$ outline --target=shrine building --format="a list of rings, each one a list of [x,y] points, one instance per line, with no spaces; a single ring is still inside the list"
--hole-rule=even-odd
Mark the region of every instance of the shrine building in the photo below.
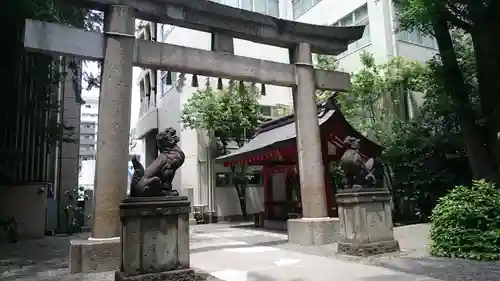
[[[285,229],[287,220],[291,218],[300,218],[302,214],[300,199],[300,186],[299,182],[295,118],[294,113],[264,123],[258,128],[253,138],[242,147],[226,155],[217,158],[217,162],[222,163],[226,166],[237,165],[246,165],[259,168],[263,178],[263,223],[265,228]],[[332,184],[330,171],[331,163],[339,160],[344,152],[343,141],[348,135],[360,139],[361,155],[367,159],[381,154],[383,148],[365,137],[351,126],[337,106],[333,109],[328,109],[325,102],[320,102],[318,106],[318,120],[322,145],[322,157],[325,170],[325,193],[329,217],[338,217],[337,206],[335,199],[335,191],[337,187]]]

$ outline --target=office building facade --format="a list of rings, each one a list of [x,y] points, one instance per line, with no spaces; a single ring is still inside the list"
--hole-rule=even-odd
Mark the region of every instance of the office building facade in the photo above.
[[[85,104],[81,106],[81,111],[80,134],[79,159],[80,167],[82,167],[82,161],[95,160],[96,152],[97,132],[99,99],[98,95],[88,95],[81,97],[85,100]]]

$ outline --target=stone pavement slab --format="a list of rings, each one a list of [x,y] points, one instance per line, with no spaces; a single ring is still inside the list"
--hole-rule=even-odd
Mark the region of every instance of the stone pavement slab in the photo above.
[[[436,279],[408,274],[385,268],[362,264],[355,262],[338,260],[319,256],[284,250],[272,247],[247,245],[247,247],[223,249],[197,253],[190,256],[193,267],[199,268],[224,281],[272,281],[276,280],[285,281],[335,281],[339,280],[360,281],[390,280],[417,281],[439,281]]]
[[[361,281],[500,281],[500,262],[481,262],[453,259],[441,259],[430,257],[426,251],[428,226],[424,225],[405,226],[395,228],[395,235],[399,240],[403,251],[400,253],[363,258],[357,258],[337,255],[335,245],[312,246],[300,246],[288,244],[285,235],[281,233],[252,229],[245,225],[213,224],[209,225],[197,225],[191,229],[191,264],[194,269],[204,274],[202,279],[210,281],[316,281],[328,280]],[[16,244],[0,244],[0,281],[113,281],[113,272],[87,274],[69,275],[67,266],[70,237],[46,237],[45,239],[26,241]],[[207,272],[214,276],[206,276]]]
[[[286,250],[275,246],[285,244],[286,235],[269,233],[261,231],[224,228],[220,228],[215,231],[206,231],[202,233],[194,233],[193,237],[205,237],[212,240],[212,245],[220,241],[222,245],[217,249],[212,246],[208,250],[201,247],[192,252],[191,259],[192,266],[207,272],[221,280],[228,281],[320,281],[326,280],[333,281],[337,280],[362,281],[392,280],[413,281],[438,281],[439,279],[400,272],[395,270],[364,264],[357,262],[335,259],[297,251]],[[240,242],[235,244],[224,244],[228,238]]]
[[[369,266],[367,270],[374,267],[391,270],[387,276],[374,273],[370,278],[360,279],[369,281],[388,280],[430,280],[453,281],[493,281],[500,280],[500,262],[484,262],[456,259],[435,258],[430,256],[427,251],[428,241],[428,225],[424,224],[395,227],[395,237],[399,240],[401,247],[401,252],[363,258],[346,256],[336,254],[336,245],[302,246],[287,244],[287,237],[284,233],[265,231],[251,228],[246,224],[234,225],[213,224],[211,225],[199,225],[193,234],[194,238],[200,234],[205,237],[220,237],[246,243],[248,247],[266,246],[286,250],[286,256],[290,256],[290,253],[301,253],[308,256],[306,260],[311,260],[315,257],[323,257],[329,260],[349,262],[354,262],[359,265]],[[228,246],[213,247],[209,250],[215,255],[215,251],[225,249],[230,252],[229,248],[244,248],[238,245]],[[337,263],[333,266],[348,267],[351,263]],[[260,256],[275,255],[272,251],[263,252]],[[251,270],[247,272],[247,276],[256,276]],[[267,276],[268,280],[261,276],[263,281],[272,280]],[[232,259],[233,263],[239,262],[240,260]],[[216,239],[212,238],[212,243],[216,243]],[[203,250],[198,248],[197,253]],[[193,252],[192,257],[197,257]]]

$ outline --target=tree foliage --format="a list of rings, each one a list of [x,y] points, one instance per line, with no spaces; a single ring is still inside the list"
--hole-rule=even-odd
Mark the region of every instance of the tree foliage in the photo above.
[[[181,121],[185,129],[191,129],[203,132],[215,137],[222,154],[226,154],[228,145],[234,142],[240,148],[254,135],[255,131],[263,119],[261,115],[258,100],[258,91],[251,85],[246,85],[241,81],[237,88],[232,81],[228,87],[220,90],[209,87],[195,92],[188,100],[184,106],[181,115]],[[246,209],[246,195],[247,183],[252,174],[247,165],[241,165],[237,168],[234,164],[231,168],[231,180],[236,190],[243,216],[247,216]]]
[[[441,84],[442,65],[440,59],[435,59],[425,64],[409,61],[399,57],[394,58],[385,63],[377,64],[369,53],[361,54],[362,68],[351,76],[352,88],[351,92],[337,94],[341,110],[351,124],[366,136],[386,147],[383,156],[386,168],[386,182],[391,191],[395,205],[395,220],[400,221],[410,221],[427,220],[439,197],[445,195],[453,186],[471,183],[471,175],[461,137],[462,132],[452,105]],[[470,45],[460,45],[461,66],[465,70],[472,72],[474,68],[468,59]],[[421,106],[414,98],[419,96],[425,100]],[[474,73],[469,74],[470,82],[474,82]],[[409,118],[410,109],[413,113],[413,118]]]
[[[221,90],[214,89],[210,87],[196,92],[189,99],[184,106],[181,116],[181,122],[185,128],[198,130],[206,132],[213,133],[221,146],[225,150],[230,142],[235,142],[240,147],[249,139],[253,136],[257,127],[261,123],[262,119],[259,109],[258,95],[255,89],[251,89],[250,85],[239,84],[239,87],[228,87]]]
[[[500,144],[495,136],[500,130],[500,96],[496,93],[500,92],[500,81],[497,77],[500,73],[500,45],[494,37],[500,27],[500,1],[450,0],[431,1],[427,0],[403,0],[401,4],[401,11],[399,17],[400,28],[407,30],[421,30],[433,35],[438,43],[441,68],[441,85],[444,91],[451,101],[463,131],[463,141],[468,153],[469,161],[475,178],[485,178],[492,181],[498,181],[500,177]],[[469,66],[475,67],[474,75],[469,76],[463,66],[463,61],[459,58],[462,51],[452,36],[458,32],[462,33],[462,37],[471,42]],[[475,101],[479,104],[480,114],[475,107]],[[471,81],[471,76],[476,81]]]
[[[362,67],[358,72],[352,74],[351,79],[352,88],[349,92],[337,94],[337,98],[343,113],[351,124],[358,130],[370,138],[383,144],[387,141],[392,130],[392,123],[408,120],[410,110],[408,101],[414,98],[413,92],[425,92],[427,68],[416,62],[406,60],[400,57],[395,57],[386,63],[380,64],[376,63],[372,54],[363,51],[360,56]],[[332,57],[319,56],[317,67],[322,69],[335,70],[336,64]],[[328,96],[332,93],[320,92],[320,96]],[[415,106],[412,111],[418,111]]]
[[[467,155],[461,139],[461,130],[457,123],[457,119],[446,102],[446,96],[440,95],[430,88],[426,100],[420,109],[418,115],[405,123],[399,122],[393,129],[393,134],[385,145],[384,158],[386,164],[390,167],[392,183],[391,188],[396,208],[395,219],[399,221],[426,221],[439,198],[445,195],[455,185],[470,185],[472,177],[468,163]]]

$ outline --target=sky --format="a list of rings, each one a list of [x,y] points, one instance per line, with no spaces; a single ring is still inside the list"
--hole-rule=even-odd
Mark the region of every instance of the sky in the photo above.
[[[134,128],[138,118],[139,113],[140,101],[140,93],[136,81],[138,76],[140,72],[140,68],[134,67],[133,71],[132,88],[132,96],[131,119],[131,129]],[[97,62],[87,62],[83,69],[85,72],[94,74],[94,76],[99,76],[99,71]],[[85,101],[85,97],[91,96],[92,97],[99,97],[99,89],[94,88],[90,91],[83,90],[82,96]]]

